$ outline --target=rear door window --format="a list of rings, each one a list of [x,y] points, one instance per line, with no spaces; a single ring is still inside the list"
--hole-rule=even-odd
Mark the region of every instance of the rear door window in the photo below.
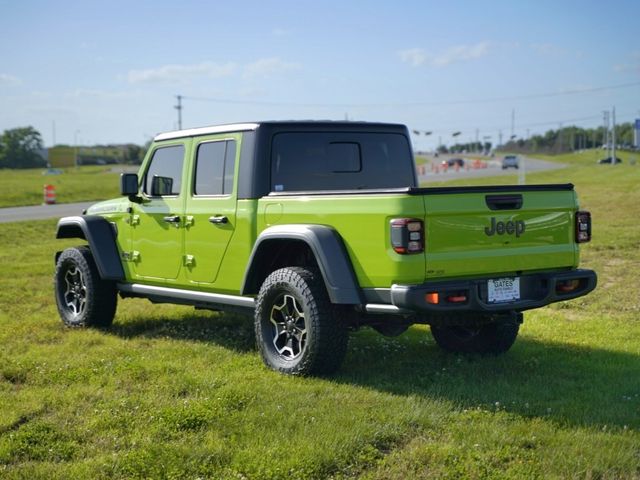
[[[233,189],[236,149],[236,142],[232,140],[222,140],[203,143],[198,146],[196,158],[196,164],[194,188],[194,195],[202,196],[211,195],[230,195]]]

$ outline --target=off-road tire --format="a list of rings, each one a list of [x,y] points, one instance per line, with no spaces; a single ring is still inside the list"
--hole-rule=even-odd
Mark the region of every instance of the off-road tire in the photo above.
[[[71,327],[107,327],[111,325],[115,315],[117,304],[117,293],[115,282],[102,280],[99,274],[89,247],[81,246],[66,249],[62,252],[57,260],[54,278],[55,297],[60,316],[64,324]]]
[[[338,309],[331,304],[321,276],[318,272],[299,267],[287,267],[272,272],[264,281],[257,296],[254,322],[257,345],[265,364],[276,371],[293,375],[312,375],[332,373],[340,367],[347,350],[348,336],[347,326]]]
[[[519,317],[510,318],[474,326],[431,326],[431,333],[437,344],[446,351],[457,353],[472,353],[492,355],[502,354],[509,350],[514,343],[519,331]]]

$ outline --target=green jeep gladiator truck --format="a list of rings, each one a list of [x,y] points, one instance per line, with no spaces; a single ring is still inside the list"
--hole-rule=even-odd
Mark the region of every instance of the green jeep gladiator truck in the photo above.
[[[56,238],[82,238],[89,244],[56,252],[55,295],[62,321],[69,326],[110,326],[116,311],[117,296],[146,298],[153,302],[184,304],[206,309],[253,313],[257,345],[267,366],[288,374],[312,374],[336,371],[345,357],[349,330],[368,325],[386,335],[398,335],[415,323],[429,324],[436,343],[448,351],[498,354],[507,351],[516,339],[523,311],[587,294],[596,287],[596,273],[579,268],[579,243],[591,240],[591,215],[581,210],[572,184],[512,186],[419,188],[408,131],[404,125],[356,122],[305,121],[234,124],[164,133],[155,138],[138,173],[121,175],[121,198],[94,204],[83,215],[59,219]]]

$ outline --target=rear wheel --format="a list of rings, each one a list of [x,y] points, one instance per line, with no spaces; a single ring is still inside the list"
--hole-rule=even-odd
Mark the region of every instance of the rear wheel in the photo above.
[[[57,261],[54,282],[56,302],[61,319],[65,325],[76,327],[88,326],[107,327],[112,324],[117,304],[117,292],[114,282],[101,279],[89,248],[84,246],[65,249],[60,255]]]
[[[431,326],[432,335],[438,345],[445,350],[456,353],[501,354],[509,350],[516,340],[519,330],[521,314],[516,314],[511,317],[489,323],[472,326]]]
[[[256,299],[255,328],[257,344],[265,364],[275,370],[288,374],[300,375],[330,373],[338,369],[346,354],[348,335],[346,324],[330,302],[320,274],[300,267],[289,267],[274,271],[265,280]]]

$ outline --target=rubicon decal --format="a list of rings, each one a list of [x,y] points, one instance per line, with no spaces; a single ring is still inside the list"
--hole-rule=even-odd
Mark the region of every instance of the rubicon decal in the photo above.
[[[495,217],[491,217],[491,224],[489,227],[485,227],[484,231],[487,236],[492,236],[495,234],[502,235],[506,234],[511,235],[515,234],[516,237],[520,237],[525,231],[526,227],[524,220],[501,222],[503,221],[497,221]]]

